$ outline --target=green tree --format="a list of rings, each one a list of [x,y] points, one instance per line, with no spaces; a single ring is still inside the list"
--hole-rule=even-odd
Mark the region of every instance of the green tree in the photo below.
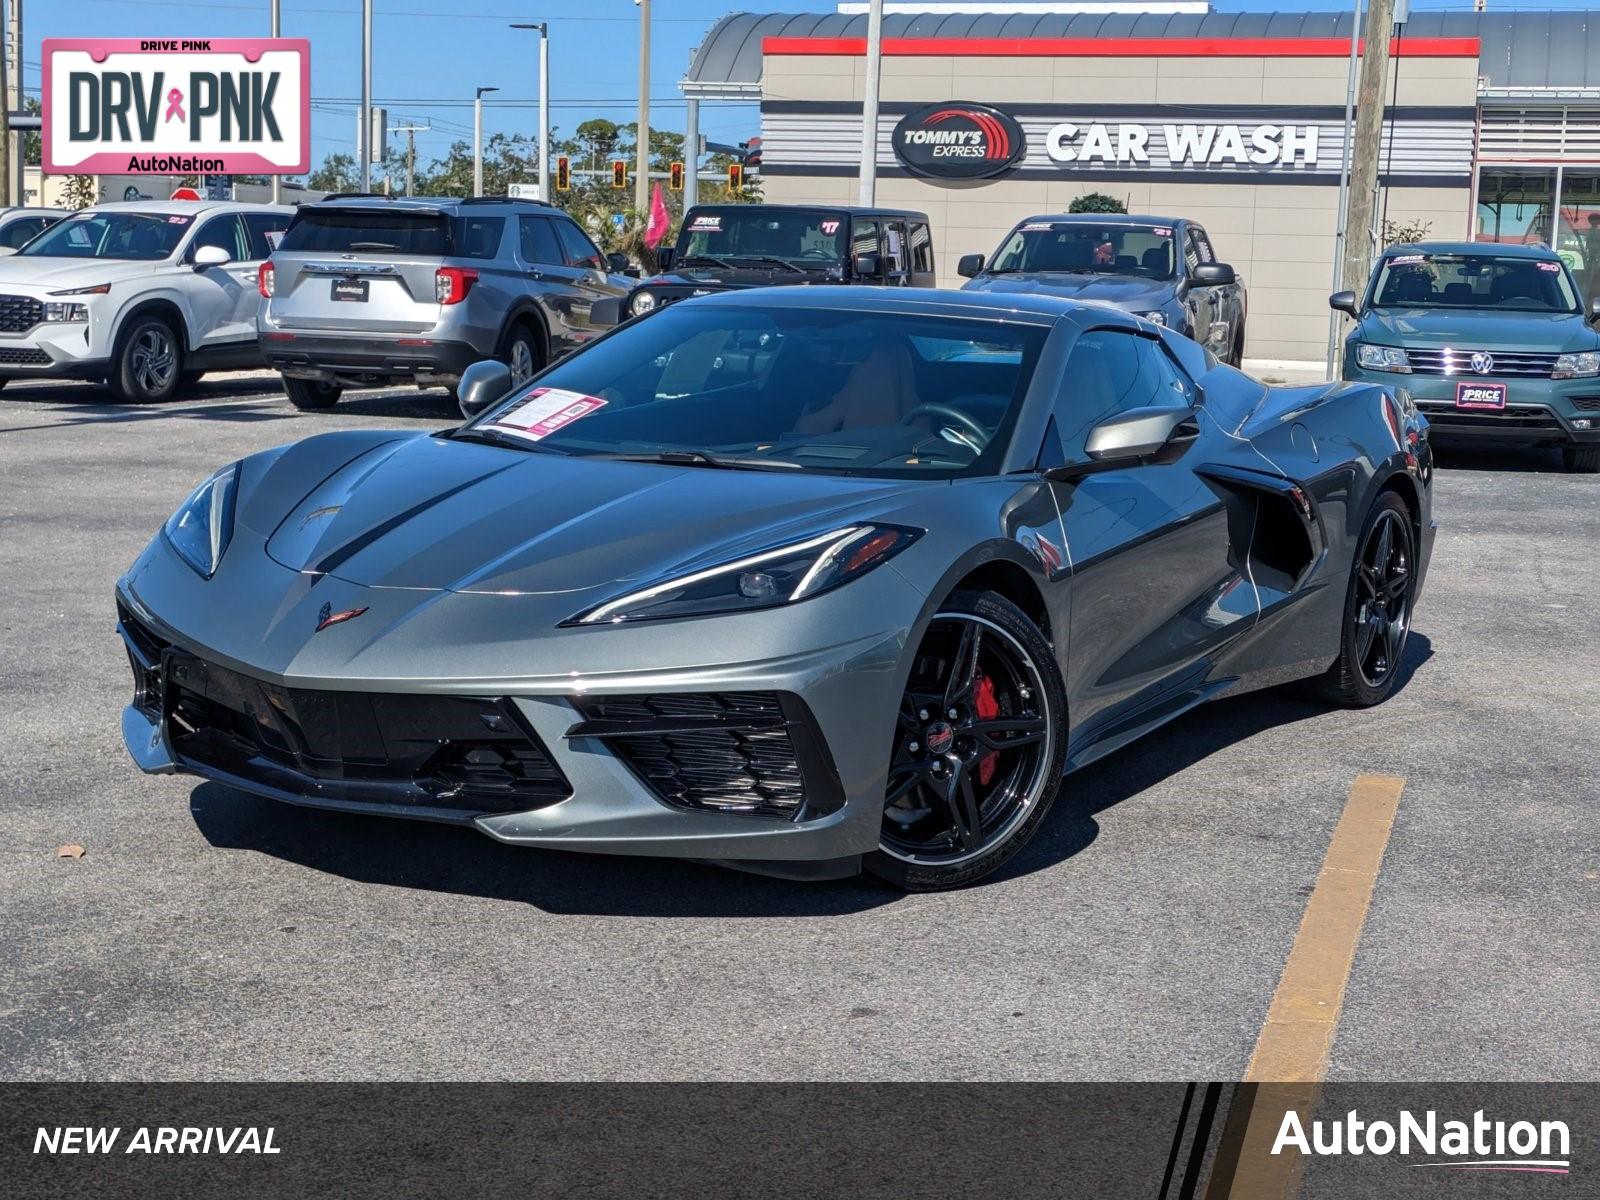
[[[483,159],[483,195],[506,196],[510,183],[536,180],[538,176],[537,150],[527,136],[495,133],[485,141]],[[422,195],[467,197],[472,194],[474,164],[471,142],[461,140],[453,143],[444,158],[432,160],[425,169],[419,165],[416,174],[416,194]]]
[[[98,180],[94,175],[80,175],[68,176],[57,203],[58,207],[76,210],[80,210],[96,203],[98,198]]]
[[[1079,196],[1070,202],[1068,213],[1127,213],[1126,203],[1106,193],[1092,192]]]
[[[354,156],[350,154],[335,153],[326,156],[321,166],[309,176],[307,183],[309,189],[327,192],[352,192],[359,188],[359,177]]]

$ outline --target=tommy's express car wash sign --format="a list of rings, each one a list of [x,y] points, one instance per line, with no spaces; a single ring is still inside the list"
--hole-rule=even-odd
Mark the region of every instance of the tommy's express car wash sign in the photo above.
[[[302,39],[49,39],[43,42],[43,171],[53,174],[300,174],[309,170],[309,41]]]
[[[925,106],[902,117],[892,132],[892,148],[897,159],[914,173],[939,178],[979,178],[991,176],[1013,166],[1027,151],[1026,133],[1010,115],[989,106],[965,102],[951,102]]]

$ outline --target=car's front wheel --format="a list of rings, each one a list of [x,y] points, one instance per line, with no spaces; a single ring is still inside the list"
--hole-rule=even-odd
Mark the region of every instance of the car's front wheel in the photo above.
[[[532,330],[526,324],[518,323],[507,333],[505,342],[498,357],[510,370],[512,388],[520,387],[533,377],[544,365],[542,347]]]
[[[1563,466],[1566,471],[1572,473],[1600,473],[1600,445],[1582,445],[1563,448]]]
[[[298,410],[311,411],[331,409],[342,395],[342,387],[336,384],[314,380],[283,377],[283,384],[286,395],[293,406]]]
[[[122,333],[117,342],[108,383],[115,398],[124,403],[158,403],[171,398],[178,388],[183,371],[182,364],[183,352],[180,338],[168,321],[160,316],[136,317]]]
[[[1065,757],[1065,691],[1051,646],[1034,622],[1012,602],[991,592],[957,592],[934,617],[918,649],[901,703],[893,741],[879,849],[865,860],[870,872],[909,891],[937,891],[963,886],[989,874],[1018,852],[1037,830],[1058,791]]]

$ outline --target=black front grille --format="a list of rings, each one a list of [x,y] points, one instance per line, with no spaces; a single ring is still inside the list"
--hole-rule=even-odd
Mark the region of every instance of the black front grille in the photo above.
[[[1503,410],[1478,410],[1460,409],[1447,402],[1419,402],[1416,407],[1434,424],[1444,428],[1523,429],[1534,431],[1559,431],[1563,428],[1558,419],[1546,409],[1508,407]]]
[[[832,811],[842,803],[842,789],[810,714],[796,697],[770,692],[696,693],[598,697],[579,702],[586,720],[569,732],[569,737],[600,737],[664,802],[681,808],[790,817]]]
[[[284,687],[232,671],[170,646],[119,604],[119,617],[135,676],[135,704],[164,721],[173,750],[186,764],[310,799],[332,799],[446,809],[467,813],[512,812],[547,806],[569,797],[572,789],[540,741],[509,699],[357,692]]]
[[[1558,355],[1554,353],[1505,351],[1480,352],[1469,349],[1442,348],[1428,349],[1407,347],[1405,353],[1414,374],[1495,378],[1512,377],[1549,377]],[[1471,358],[1478,353],[1488,353],[1493,365],[1486,371],[1474,371]]]
[[[32,328],[43,320],[43,303],[35,298],[15,295],[0,295],[0,331],[9,332],[21,332]]]
[[[37,348],[24,348],[6,347],[0,349],[0,365],[30,365],[49,366],[53,361],[47,353]]]

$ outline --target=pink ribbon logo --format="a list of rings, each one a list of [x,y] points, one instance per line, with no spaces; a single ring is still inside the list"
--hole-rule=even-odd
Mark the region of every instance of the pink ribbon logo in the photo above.
[[[175,117],[181,121],[187,120],[182,106],[183,94],[180,89],[173,88],[169,93],[167,98],[169,102],[164,121],[169,122]]]

